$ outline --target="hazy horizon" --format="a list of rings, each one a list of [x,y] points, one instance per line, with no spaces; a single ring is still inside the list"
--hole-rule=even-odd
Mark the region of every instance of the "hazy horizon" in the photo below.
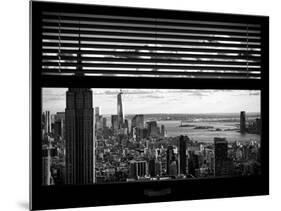
[[[123,111],[124,115],[131,115],[142,114],[146,115],[153,114],[187,114],[191,115],[202,114],[231,114],[240,113],[240,111],[245,111],[249,114],[254,113],[260,113],[260,90],[214,90],[200,89],[201,90],[188,89],[122,89],[123,95],[122,94]],[[120,89],[104,89],[96,88],[91,90],[93,91],[93,107],[100,107],[100,115],[112,115],[117,113],[117,95],[120,91]],[[42,88],[42,111],[49,110],[53,115],[57,112],[64,112],[66,104],[66,94],[67,88]]]
[[[242,110],[237,112],[232,112],[216,113],[131,113],[125,114],[125,116],[138,115],[162,115],[160,114],[167,115],[220,115],[235,114],[239,115]],[[107,116],[115,115],[117,113],[103,113],[100,115]],[[260,112],[249,112],[245,111],[246,113],[251,115],[258,114],[260,115]],[[61,111],[52,112],[50,111],[50,114],[54,114],[63,112],[64,114],[65,110]],[[42,112],[47,111],[49,111],[50,110],[45,109],[47,110],[42,110]]]

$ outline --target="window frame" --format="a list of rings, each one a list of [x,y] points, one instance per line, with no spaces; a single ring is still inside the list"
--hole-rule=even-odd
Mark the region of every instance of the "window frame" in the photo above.
[[[269,195],[269,17],[265,16],[240,15],[215,13],[197,12],[155,9],[109,6],[77,4],[37,2],[30,1],[30,91],[31,101],[30,108],[31,112],[30,121],[30,204],[31,210],[44,209],[108,205],[168,201],[214,198],[259,195]],[[41,144],[40,140],[41,136],[40,130],[42,95],[41,91],[42,87],[77,87],[100,88],[154,88],[177,89],[236,89],[261,90],[261,116],[262,122],[261,147],[262,172],[260,176],[221,178],[204,178],[185,180],[162,181],[152,182],[107,184],[97,184],[82,186],[77,185],[65,186],[41,186]],[[44,10],[58,11],[62,10],[66,12],[77,11],[90,14],[92,10],[109,11],[115,14],[124,14],[133,15],[138,14],[147,15],[156,14],[162,17],[195,17],[204,20],[217,20],[248,21],[261,24],[261,79],[257,80],[247,79],[240,80],[234,79],[169,78],[156,78],[93,76],[88,77],[78,76],[49,76],[41,74],[42,60],[41,52],[42,40],[41,15]]]

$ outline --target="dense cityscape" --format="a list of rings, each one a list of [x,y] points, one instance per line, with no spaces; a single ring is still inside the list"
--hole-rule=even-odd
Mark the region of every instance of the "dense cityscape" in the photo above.
[[[260,144],[261,122],[259,115],[248,118],[245,111],[238,112],[239,120],[234,129],[222,129],[218,127],[199,125],[187,120],[189,116],[160,114],[156,115],[138,113],[131,115],[124,115],[122,101],[122,89],[117,95],[117,112],[109,117],[101,115],[101,107],[93,107],[93,94],[91,89],[85,88],[69,88],[66,93],[66,110],[54,113],[47,110],[43,111],[42,116],[42,185],[86,184],[101,183],[149,181],[161,180],[212,177],[259,175],[261,170],[260,153]],[[232,132],[240,135],[255,134],[259,139],[246,141],[238,139],[234,141],[222,136],[216,137],[207,136],[209,141],[203,141],[195,137],[191,138],[188,134],[168,135],[167,127],[160,122],[164,119],[169,121],[180,120],[180,124],[175,127],[184,129],[191,128],[195,131],[204,131],[225,133]]]

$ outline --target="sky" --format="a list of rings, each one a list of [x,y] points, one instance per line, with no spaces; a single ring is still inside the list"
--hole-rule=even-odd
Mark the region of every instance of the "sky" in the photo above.
[[[241,111],[252,112],[260,112],[260,91],[256,90],[209,90],[173,89],[122,89],[123,95],[122,94],[123,112],[125,114],[141,114],[164,113],[184,113],[188,114],[195,113],[236,113]],[[48,110],[53,113],[65,111],[66,103],[66,94],[67,88],[42,88],[42,111]],[[93,107],[100,107],[100,113],[104,115],[117,113],[117,95],[121,89],[96,89],[93,90]]]

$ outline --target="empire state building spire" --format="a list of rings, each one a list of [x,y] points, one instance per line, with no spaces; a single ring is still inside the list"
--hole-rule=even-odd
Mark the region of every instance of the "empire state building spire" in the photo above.
[[[117,109],[118,123],[118,127],[119,129],[123,127],[124,118],[123,115],[122,99],[122,95],[123,93],[121,89],[117,96]]]

